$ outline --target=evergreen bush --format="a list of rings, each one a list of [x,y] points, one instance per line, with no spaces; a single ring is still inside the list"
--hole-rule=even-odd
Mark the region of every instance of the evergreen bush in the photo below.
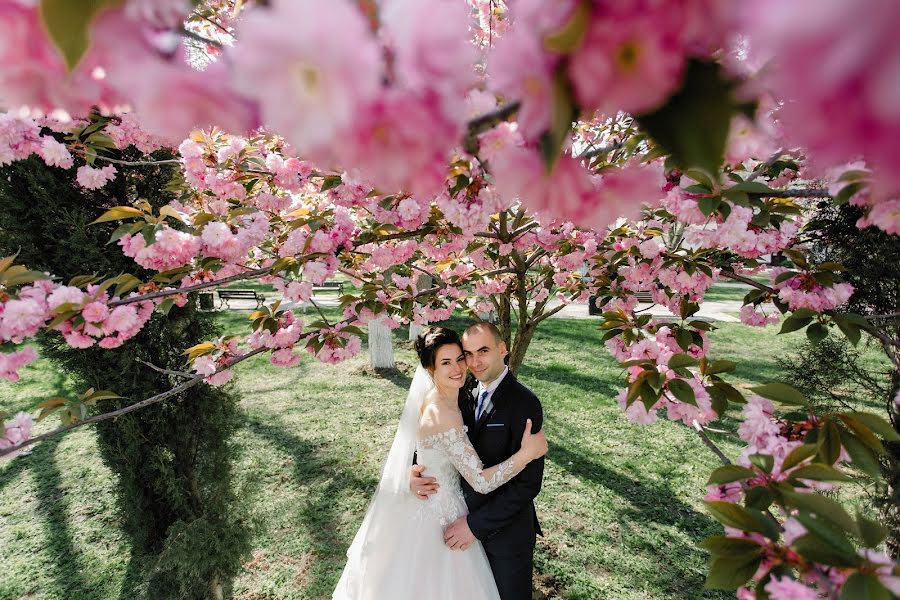
[[[236,425],[236,399],[224,390],[200,384],[165,402],[95,425],[102,458],[118,477],[118,497],[125,530],[130,539],[133,553],[122,592],[122,598],[220,598],[228,595],[231,581],[241,569],[242,558],[249,550],[249,528],[244,507],[232,484],[231,469],[234,452],[230,440]],[[0,254],[20,253],[17,262],[66,278],[78,274],[114,275],[130,271],[145,280],[153,274],[142,270],[114,244],[106,245],[117,223],[89,224],[109,208],[144,197],[155,207],[172,200],[163,191],[174,170],[171,166],[122,167],[116,179],[97,191],[82,190],[75,182],[75,171],[50,168],[34,157],[0,168]],[[183,349],[218,335],[212,315],[198,311],[194,297],[184,308],[173,307],[166,317],[157,313],[140,333],[116,350],[70,349],[57,333],[40,337],[41,353],[70,374],[82,392],[84,388],[110,389],[127,399],[102,401],[96,410],[108,412],[174,387],[178,380],[151,368],[138,360],[172,370],[184,369]],[[132,148],[121,157],[135,159],[141,156]],[[171,158],[159,152],[155,158]]]

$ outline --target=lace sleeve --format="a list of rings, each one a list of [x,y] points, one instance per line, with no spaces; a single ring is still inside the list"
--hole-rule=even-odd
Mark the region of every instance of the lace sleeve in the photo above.
[[[502,463],[486,469],[471,443],[467,435],[460,425],[441,432],[430,434],[422,441],[424,447],[436,448],[444,452],[449,460],[476,492],[486,494],[498,488],[507,482],[520,472],[527,464],[518,455],[514,455]]]

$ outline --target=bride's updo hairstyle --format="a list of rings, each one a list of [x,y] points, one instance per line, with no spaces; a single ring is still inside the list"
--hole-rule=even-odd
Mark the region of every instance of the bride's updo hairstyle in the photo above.
[[[461,341],[458,334],[454,331],[448,328],[436,326],[427,326],[419,334],[415,343],[415,348],[422,366],[428,370],[433,371],[435,364],[436,355],[438,348],[448,344],[453,344],[461,348]]]

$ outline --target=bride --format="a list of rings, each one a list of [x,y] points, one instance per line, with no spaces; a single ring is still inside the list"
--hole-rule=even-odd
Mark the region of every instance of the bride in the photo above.
[[[488,561],[480,542],[476,541],[467,551],[451,550],[444,545],[443,532],[445,527],[467,512],[459,480],[460,474],[477,492],[485,494],[505,484],[528,464],[546,453],[547,443],[543,431],[532,435],[530,423],[526,426],[520,450],[500,464],[485,469],[468,438],[458,406],[458,396],[466,378],[465,361],[459,337],[453,330],[440,327],[428,327],[418,336],[416,347],[420,362],[409,391],[406,404],[376,492],[362,524],[347,553],[348,561],[333,595],[333,600],[409,600],[423,598],[438,599],[497,600],[499,596]],[[414,452],[441,486],[427,502],[417,501],[409,490],[408,471]]]

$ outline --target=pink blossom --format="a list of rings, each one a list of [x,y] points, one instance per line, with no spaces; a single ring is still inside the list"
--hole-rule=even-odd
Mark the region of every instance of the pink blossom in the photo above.
[[[384,92],[375,100],[360,108],[354,119],[353,125],[342,133],[342,142],[332,152],[341,164],[354,167],[380,190],[388,192],[405,191],[425,197],[432,197],[444,186],[447,164],[451,150],[461,138],[465,124],[462,114],[449,115],[443,110],[442,99],[434,92],[413,93],[409,91],[391,89]]]
[[[19,350],[10,353],[0,352],[0,377],[14,382],[19,380],[19,375],[17,371],[27,365],[37,360],[38,354],[36,350],[29,345]]]
[[[71,304],[75,306],[80,306],[83,302],[85,298],[85,293],[79,288],[72,286],[57,286],[46,298],[47,305],[52,310],[57,308],[64,304]]]
[[[109,314],[109,310],[105,303],[95,301],[86,305],[82,310],[82,316],[86,321],[94,323],[100,322],[106,319]]]
[[[725,501],[735,503],[739,502],[743,497],[743,489],[740,482],[735,482],[722,485],[711,485],[707,487],[708,493],[703,499],[715,501]]]
[[[837,283],[830,287],[825,287],[820,284],[810,275],[801,274],[773,285],[778,292],[778,296],[792,311],[801,308],[807,308],[816,312],[821,312],[834,309],[846,303],[852,295],[854,290],[853,286],[848,283]],[[771,269],[773,281],[784,269]]]
[[[15,343],[20,343],[26,338],[35,335],[45,322],[50,318],[47,307],[37,299],[27,298],[11,299],[4,304],[0,304],[0,341],[11,341]]]
[[[900,199],[893,199],[891,200],[884,200],[876,203],[871,207],[866,215],[858,220],[857,227],[862,228],[871,226],[875,226],[889,234],[900,235]]]
[[[786,576],[780,578],[776,575],[763,587],[772,600],[819,600],[819,594],[814,590]]]
[[[351,2],[340,0],[323,3],[316,0],[275,0],[265,7],[255,6],[247,10],[237,27],[237,43],[229,53],[233,62],[235,88],[242,94],[259,102],[264,122],[281,133],[304,153],[325,146],[339,147],[347,142],[339,137],[341,131],[351,129],[363,106],[378,94],[381,75],[379,49],[364,18]]]
[[[306,302],[312,297],[313,289],[313,284],[310,282],[303,282],[293,281],[287,284],[280,278],[275,280],[273,284],[276,289],[282,293],[285,299],[295,302]]]
[[[201,248],[201,238],[187,232],[178,231],[167,226],[163,226],[156,234],[154,243],[147,247],[145,238],[141,235],[125,235],[118,242],[124,254],[134,259],[136,263],[146,268],[163,271],[190,264]]]
[[[0,436],[0,449],[5,450],[20,445],[31,437],[31,433],[34,423],[32,418],[28,413],[21,412],[16,414],[13,419],[4,423],[4,431],[2,436]],[[7,458],[11,458],[17,455],[17,451],[6,455]]]
[[[39,135],[41,127],[32,119],[22,118],[3,112],[0,116],[0,166],[8,164],[13,161],[23,159],[40,150],[43,138]],[[2,9],[0,9],[0,19],[2,19]]]
[[[647,112],[661,105],[679,84],[685,63],[685,51],[679,38],[679,15],[664,3],[655,3],[649,8],[646,3],[622,2],[606,4],[594,10],[585,39],[572,55],[569,72],[580,106],[589,111],[596,110],[609,115],[622,110],[635,114]]]
[[[758,327],[764,327],[773,324],[777,324],[780,320],[780,315],[775,311],[770,309],[769,315],[756,309],[759,308],[751,304],[741,306],[740,315],[741,322],[746,325]]]
[[[86,165],[78,168],[76,178],[77,182],[83,187],[87,189],[97,189],[104,186],[108,182],[115,178],[117,171],[113,165],[108,165],[99,169]]]
[[[798,521],[792,517],[787,519],[783,524],[784,533],[783,535],[785,544],[789,546],[792,545],[795,540],[807,533],[806,528]]]
[[[192,9],[189,0],[128,0],[125,7],[125,14],[131,19],[146,22],[156,27],[167,29],[175,29],[183,23]]]
[[[788,138],[808,149],[811,156],[825,164],[839,164],[863,155],[888,187],[896,190],[900,184],[900,86],[896,75],[900,61],[900,41],[895,30],[900,18],[900,4],[887,0],[863,0],[852,5],[838,0],[803,0],[786,3],[775,0],[742,6],[743,27],[749,35],[751,50],[762,59],[772,58],[772,64],[766,69],[765,78],[771,89],[785,101],[778,117]]]
[[[506,97],[518,99],[521,103],[517,121],[523,135],[530,140],[536,140],[541,134],[549,129],[553,79],[553,69],[557,60],[546,53],[541,46],[540,39],[532,32],[523,28],[514,28],[510,33],[497,42],[488,59],[489,84],[493,90]]]
[[[384,4],[381,17],[383,25],[382,32],[389,38],[394,54],[394,69],[398,84],[417,92],[435,92],[445,101],[441,111],[449,115],[457,114],[464,119],[462,100],[475,81],[474,65],[477,59],[475,47],[469,41],[470,10],[464,3],[441,0],[387,0]]]
[[[300,356],[293,353],[293,351],[289,348],[283,348],[272,353],[271,360],[272,364],[277,366],[288,367],[297,364],[300,360]]]
[[[225,63],[217,62],[200,71],[184,63],[178,64],[151,59],[129,69],[122,69],[117,78],[120,85],[132,94],[136,116],[144,130],[174,143],[188,136],[193,128],[216,126],[228,132],[239,133],[251,130],[258,126],[257,117],[250,103],[236,94],[228,85],[228,69]]]
[[[41,146],[38,151],[41,157],[47,165],[68,169],[73,166],[74,160],[72,156],[65,145],[57,141],[53,137],[47,136],[43,136]]]

